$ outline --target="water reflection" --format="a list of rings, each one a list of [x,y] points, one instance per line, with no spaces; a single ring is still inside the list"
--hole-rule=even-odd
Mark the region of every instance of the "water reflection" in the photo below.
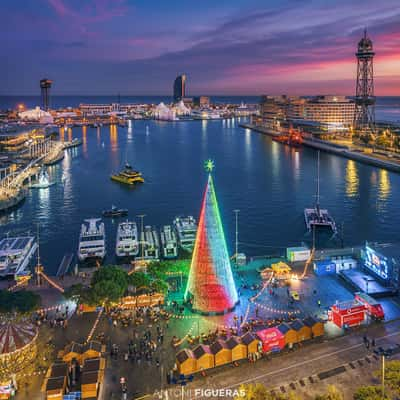
[[[110,126],[110,136],[111,150],[113,153],[117,152],[118,148],[118,132],[117,125],[113,124],[112,124]]]
[[[386,200],[390,194],[391,190],[391,186],[390,181],[389,174],[387,170],[380,169],[379,172],[379,182],[378,191],[379,189],[378,196],[379,200]]]
[[[351,160],[348,160],[346,167],[346,193],[348,197],[354,197],[358,195],[359,187],[359,181],[357,169],[355,161]]]
[[[82,126],[82,135],[83,151],[84,155],[87,155],[87,128],[86,126]],[[71,134],[72,136],[72,133]]]

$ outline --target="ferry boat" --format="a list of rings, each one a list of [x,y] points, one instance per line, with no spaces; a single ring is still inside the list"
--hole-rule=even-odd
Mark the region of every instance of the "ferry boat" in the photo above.
[[[137,171],[133,170],[131,166],[127,163],[124,170],[117,174],[111,175],[111,180],[127,185],[133,186],[137,184],[138,183],[143,183],[144,179],[139,171]]]
[[[308,230],[318,227],[325,227],[331,229],[334,234],[337,233],[337,228],[336,224],[334,220],[330,214],[327,209],[321,209],[319,199],[320,201],[320,188],[319,184],[320,176],[319,168],[320,162],[320,151],[318,151],[317,172],[317,182],[316,203],[314,208],[305,208],[304,211],[305,222]]]
[[[167,226],[163,226],[160,233],[162,250],[162,256],[167,259],[174,258],[178,257],[178,245],[175,231],[174,231],[170,225],[165,225]]]
[[[22,236],[20,237],[13,237],[3,238],[0,242],[0,277],[14,276],[15,279],[30,272],[30,267],[29,269],[30,262],[38,246],[37,245],[35,237],[31,236]]]
[[[160,255],[159,250],[159,240],[158,235],[156,230],[150,226],[145,226],[144,231],[145,232],[141,232],[141,237],[142,255],[143,259],[148,260],[158,260]]]
[[[197,227],[196,220],[191,215],[187,217],[176,217],[173,222],[175,229],[177,233],[178,242],[181,248],[189,252],[193,251],[194,244],[196,239]]]
[[[303,143],[303,138],[301,132],[290,127],[290,128],[287,134],[285,133],[280,134],[272,137],[272,140],[278,142],[291,146],[296,147],[300,147]]]
[[[116,242],[116,253],[117,257],[134,257],[138,255],[139,251],[138,232],[136,222],[126,221],[118,224]]]
[[[81,227],[78,250],[78,257],[79,261],[84,261],[88,259],[98,258],[102,260],[105,256],[106,251],[105,238],[105,231],[104,224],[100,219],[93,218],[89,219],[85,219]]]

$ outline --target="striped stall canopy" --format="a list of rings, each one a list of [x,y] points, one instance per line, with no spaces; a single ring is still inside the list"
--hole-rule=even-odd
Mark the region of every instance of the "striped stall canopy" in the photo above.
[[[0,322],[0,356],[3,355],[14,352],[24,347],[30,343],[34,340],[37,334],[37,328],[29,322],[20,322],[9,321],[5,322]]]

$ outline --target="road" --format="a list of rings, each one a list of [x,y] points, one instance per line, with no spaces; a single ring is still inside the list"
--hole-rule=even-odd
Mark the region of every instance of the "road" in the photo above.
[[[236,368],[231,366],[223,367],[205,377],[196,376],[193,382],[186,386],[184,396],[174,389],[170,390],[168,399],[210,399],[209,396],[196,395],[195,389],[234,389],[242,384],[261,383],[277,392],[286,393],[292,390],[310,394],[317,389],[321,389],[329,383],[333,383],[345,391],[347,398],[358,385],[370,383],[373,378],[373,371],[379,368],[379,358],[364,346],[363,339],[364,333],[370,338],[375,337],[377,346],[386,346],[391,344],[400,343],[400,322],[396,321],[389,324],[379,324],[337,339],[315,344],[308,344],[294,351],[279,355],[268,360],[263,359],[254,364],[243,362],[241,366]],[[320,378],[319,374],[329,371],[333,374],[336,367],[338,373],[329,378]],[[368,372],[364,371],[360,374],[360,369],[369,367]],[[358,373],[360,379],[354,379]],[[232,398],[228,396],[224,398]]]

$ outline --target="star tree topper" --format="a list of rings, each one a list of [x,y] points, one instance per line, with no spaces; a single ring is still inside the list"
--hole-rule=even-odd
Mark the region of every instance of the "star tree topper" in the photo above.
[[[204,164],[205,170],[209,173],[211,173],[215,166],[214,161],[210,159],[209,159],[207,160],[206,160]]]

